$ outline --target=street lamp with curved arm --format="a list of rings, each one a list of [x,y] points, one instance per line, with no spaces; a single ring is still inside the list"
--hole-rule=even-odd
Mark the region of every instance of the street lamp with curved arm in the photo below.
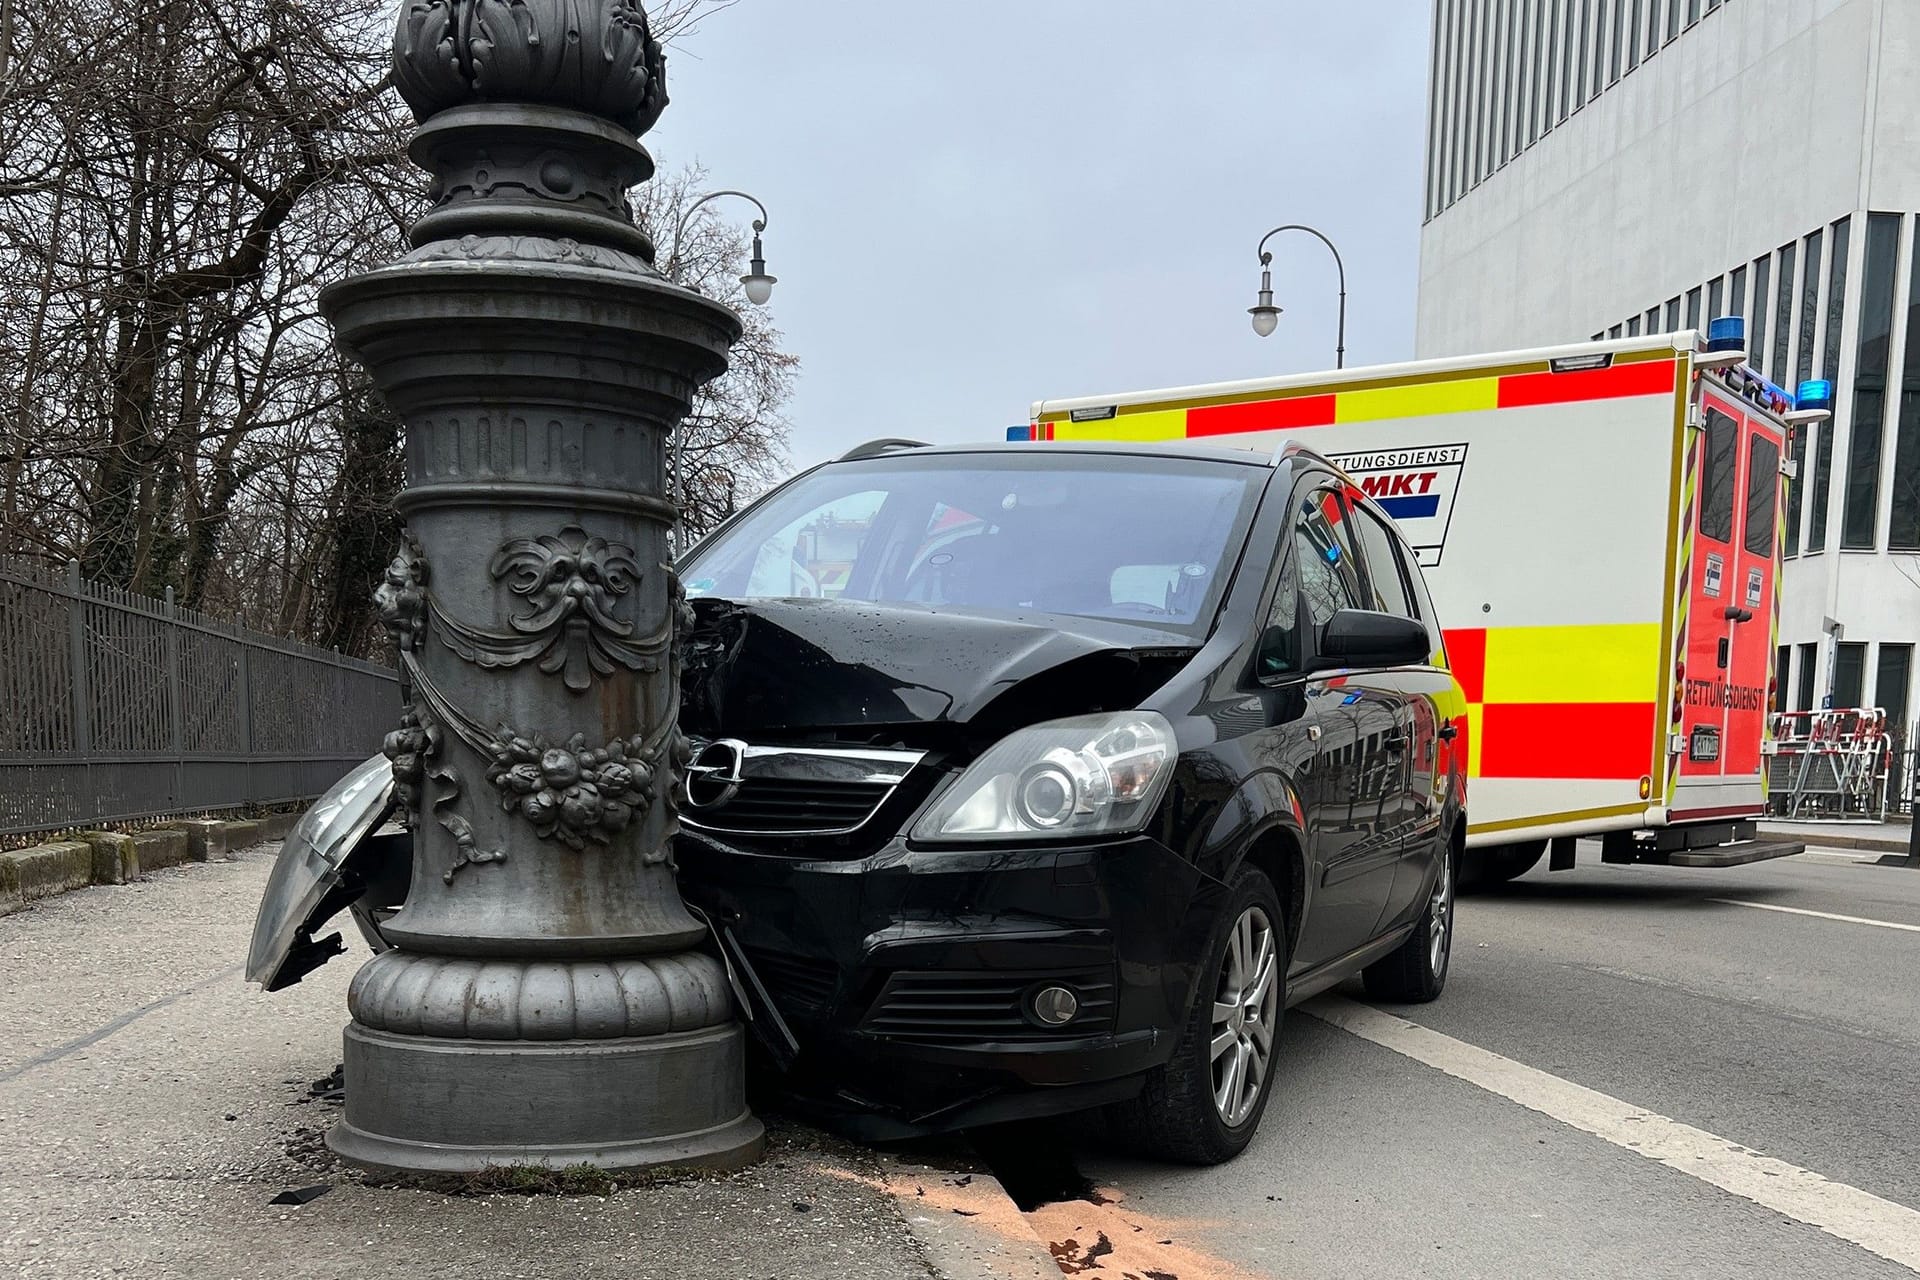
[[[671,279],[679,262],[679,253],[686,228],[694,213],[707,203],[722,197],[733,197],[750,201],[760,213],[752,223],[753,235],[751,258],[748,273],[740,277],[748,301],[755,305],[763,305],[768,301],[777,278],[767,273],[761,238],[769,220],[765,206],[754,196],[738,190],[719,190],[702,195],[684,210],[675,230],[674,247],[665,272]]]
[[[1288,224],[1273,229],[1263,237],[1257,250],[1262,269],[1261,282],[1256,305],[1249,309],[1254,330],[1261,337],[1270,336],[1275,330],[1282,309],[1273,303],[1270,264],[1273,256],[1267,249],[1267,244],[1274,236],[1287,231],[1305,232],[1320,240],[1329,250],[1335,262],[1339,281],[1339,295],[1336,358],[1336,368],[1344,368],[1344,334],[1347,296],[1343,263],[1336,248],[1328,237],[1316,229],[1302,224]]]

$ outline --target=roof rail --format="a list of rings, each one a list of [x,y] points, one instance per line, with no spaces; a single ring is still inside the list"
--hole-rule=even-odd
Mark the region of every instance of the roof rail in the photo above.
[[[900,438],[881,438],[862,443],[849,450],[840,457],[837,461],[848,461],[880,456],[897,450],[927,447],[927,442]]]

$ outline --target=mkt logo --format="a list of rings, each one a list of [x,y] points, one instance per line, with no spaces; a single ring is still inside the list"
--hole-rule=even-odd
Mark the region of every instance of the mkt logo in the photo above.
[[[1358,486],[1394,519],[1424,567],[1438,566],[1469,447],[1465,443],[1329,455],[1329,459],[1349,474]]]

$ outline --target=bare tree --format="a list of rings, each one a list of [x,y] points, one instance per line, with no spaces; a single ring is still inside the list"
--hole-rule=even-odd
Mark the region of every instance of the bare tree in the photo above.
[[[359,653],[376,641],[364,598],[392,549],[401,429],[359,370],[336,353],[316,307],[319,287],[403,253],[405,224],[426,207],[423,177],[401,157],[409,121],[387,82],[392,0],[73,0],[54,7],[0,1],[0,359],[16,376],[0,395],[0,550],[81,560],[90,575],[144,592],[172,586],[184,602]],[[727,377],[709,389],[689,430],[694,518],[703,524],[780,471],[786,430],[779,413],[794,370],[765,314],[744,306],[749,329]],[[736,304],[745,246],[736,231],[704,211],[688,229],[695,284]],[[666,177],[636,192],[640,221],[662,239],[699,180],[696,172]],[[656,31],[682,42],[735,0],[666,0],[650,6]]]

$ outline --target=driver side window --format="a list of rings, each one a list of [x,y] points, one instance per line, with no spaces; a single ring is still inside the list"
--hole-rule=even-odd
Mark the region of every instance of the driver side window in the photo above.
[[[1344,531],[1352,528],[1352,514],[1337,489],[1319,487],[1308,492],[1296,508],[1288,547],[1282,548],[1285,560],[1275,591],[1260,652],[1259,673],[1264,678],[1302,671],[1307,649],[1305,638],[1309,628],[1316,635],[1339,609],[1361,607],[1358,571],[1350,539]]]
[[[1363,608],[1357,561],[1351,541],[1352,515],[1340,493],[1331,487],[1316,490],[1300,505],[1294,528],[1294,551],[1300,578],[1300,588],[1307,618],[1317,633],[1341,609]]]

